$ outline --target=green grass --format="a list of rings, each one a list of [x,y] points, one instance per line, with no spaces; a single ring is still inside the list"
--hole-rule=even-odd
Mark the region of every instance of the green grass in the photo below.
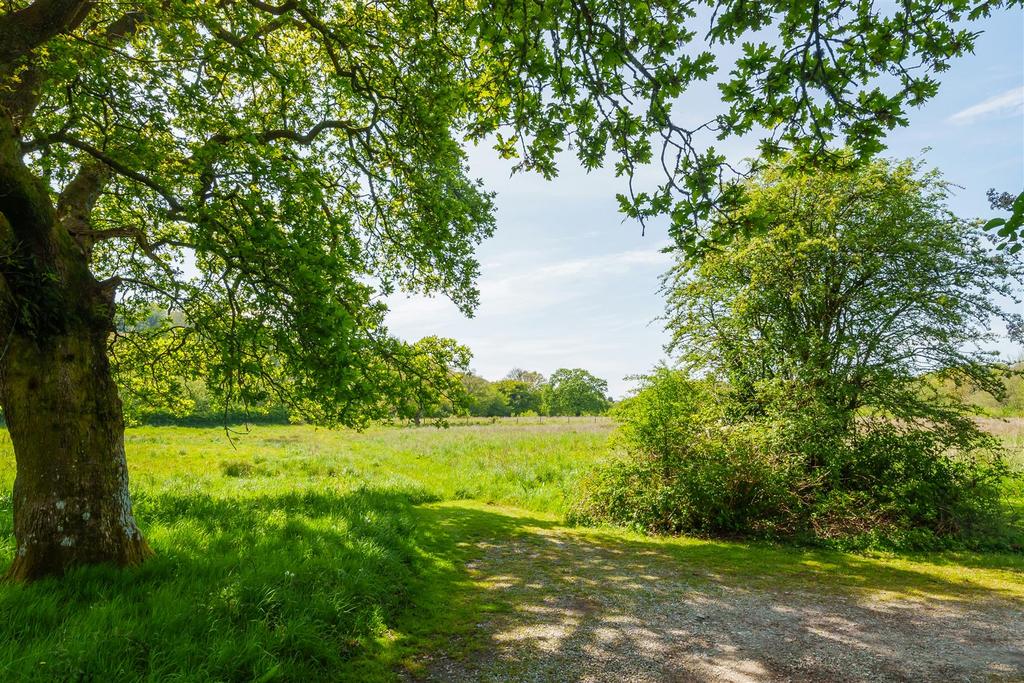
[[[557,513],[567,486],[584,467],[606,455],[608,423],[591,419],[544,424],[372,430],[363,434],[298,427],[259,427],[229,443],[223,430],[166,427],[129,429],[126,439],[136,516],[157,557],[138,570],[123,572],[102,568],[80,570],[60,581],[46,581],[28,587],[0,585],[0,680],[174,680],[207,681],[376,679],[390,677],[392,665],[433,638],[445,620],[453,630],[461,620],[451,601],[461,577],[459,561],[469,529],[460,527],[458,537],[425,528],[415,506],[426,501],[473,498]],[[15,469],[8,436],[0,433],[0,563],[9,564],[13,551],[10,491]]]
[[[167,427],[129,429],[127,446],[137,518],[158,557],[136,570],[82,569],[59,581],[0,586],[0,681],[106,680],[195,681],[269,681],[394,680],[397,670],[421,668],[423,652],[477,647],[472,628],[484,612],[510,609],[471,581],[464,566],[486,545],[517,535],[530,536],[559,525],[565,498],[580,473],[609,455],[607,421],[587,419],[534,424],[506,422],[449,428],[377,429],[361,434],[296,427],[259,427],[229,443],[223,430]],[[587,542],[618,547],[630,555],[657,555],[727,585],[800,586],[815,589],[968,599],[986,595],[1024,601],[1024,558],[1018,555],[936,554],[911,557],[870,557],[823,551],[688,539],[654,539],[615,529],[576,529],[566,532]],[[14,471],[9,439],[0,431],[0,563],[9,563],[13,551],[10,492]]]
[[[509,421],[493,425],[461,427],[381,428],[362,433],[322,430],[306,427],[259,427],[229,443],[223,430],[180,428],[141,428],[128,431],[126,443],[133,482],[143,490],[182,487],[208,490],[212,487],[226,496],[278,487],[290,490],[297,485],[349,490],[358,487],[379,487],[409,492],[418,498],[473,499],[512,504],[535,511],[560,512],[566,489],[586,467],[606,456],[610,422],[586,417],[577,421],[522,425]]]

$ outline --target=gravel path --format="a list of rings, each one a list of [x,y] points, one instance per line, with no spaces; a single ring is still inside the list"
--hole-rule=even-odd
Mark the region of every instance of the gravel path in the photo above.
[[[616,682],[763,681],[1024,681],[1024,604],[984,594],[964,601],[932,597],[896,598],[872,591],[853,591],[799,582],[793,590],[732,576],[723,576],[655,550],[642,550],[635,544],[618,544],[555,526],[519,534],[506,541],[481,542],[479,559],[467,566],[476,586],[505,609],[477,625],[480,646],[459,661],[440,655],[423,662],[425,679],[445,681],[604,681]]]

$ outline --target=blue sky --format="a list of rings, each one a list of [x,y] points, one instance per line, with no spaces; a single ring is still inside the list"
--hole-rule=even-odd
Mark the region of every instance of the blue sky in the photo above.
[[[638,223],[622,220],[614,197],[625,185],[607,169],[586,174],[569,155],[561,161],[559,177],[550,182],[532,174],[509,175],[509,163],[498,159],[488,148],[470,150],[471,170],[497,193],[497,233],[478,250],[481,263],[480,304],[473,318],[466,318],[448,300],[398,296],[391,299],[390,327],[396,335],[413,340],[432,333],[455,338],[473,349],[473,370],[489,379],[497,379],[516,366],[549,374],[559,367],[583,367],[608,380],[613,396],[622,396],[631,385],[624,377],[646,371],[665,357],[662,348],[668,338],[657,320],[663,305],[658,290],[659,277],[669,264],[669,257],[659,252],[668,242],[664,225],[649,225],[644,236]],[[938,96],[910,116],[910,126],[888,137],[888,157],[922,157],[961,187],[950,206],[963,217],[989,215],[985,192],[990,186],[1018,193],[1024,186],[1024,11],[1016,9],[975,24],[982,31],[973,54],[955,63],[941,76],[942,87]],[[718,109],[713,87],[689,92],[681,102],[695,121]],[[739,139],[721,147],[736,162],[750,155],[753,147]],[[1017,357],[1024,352],[1003,340],[997,348],[1004,355]]]

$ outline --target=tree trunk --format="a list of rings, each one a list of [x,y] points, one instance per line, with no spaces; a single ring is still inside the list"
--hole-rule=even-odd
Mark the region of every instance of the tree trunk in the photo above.
[[[47,186],[23,165],[16,132],[10,119],[0,116],[0,400],[18,463],[13,499],[16,554],[7,577],[23,581],[63,573],[73,566],[98,563],[137,564],[152,554],[134,522],[128,491],[121,406],[107,358],[107,345],[113,329],[112,287],[93,278],[88,266],[88,246],[75,241],[62,221],[71,216],[54,208]],[[78,209],[88,209],[98,192],[77,192]],[[102,176],[94,177],[93,190],[101,186]],[[89,183],[79,183],[75,190],[88,189]]]
[[[75,565],[106,563],[134,566],[152,554],[132,518],[124,446],[121,404],[107,363],[105,335],[66,335],[41,347],[33,340],[13,337],[0,366],[2,377],[2,403],[15,452],[17,471],[13,497],[16,555],[7,577],[19,580],[31,580],[50,575],[59,575]]]

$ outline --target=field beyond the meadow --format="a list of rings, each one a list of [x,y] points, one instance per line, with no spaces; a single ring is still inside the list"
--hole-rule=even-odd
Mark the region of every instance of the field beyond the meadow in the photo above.
[[[136,518],[158,557],[136,570],[82,569],[61,581],[44,581],[28,586],[0,584],[0,681],[106,680],[143,681],[524,680],[662,680],[671,675],[703,680],[1019,680],[1024,677],[1024,559],[1020,554],[935,553],[915,556],[861,555],[765,544],[648,537],[618,529],[573,529],[561,524],[566,501],[589,468],[614,455],[608,440],[613,426],[606,418],[535,418],[449,427],[377,428],[361,433],[298,426],[256,427],[228,438],[223,429],[152,427],[128,429],[126,440]],[[6,432],[0,432],[0,562],[8,565],[14,553],[10,496],[15,464]],[[985,423],[1021,456],[1024,421]]]

